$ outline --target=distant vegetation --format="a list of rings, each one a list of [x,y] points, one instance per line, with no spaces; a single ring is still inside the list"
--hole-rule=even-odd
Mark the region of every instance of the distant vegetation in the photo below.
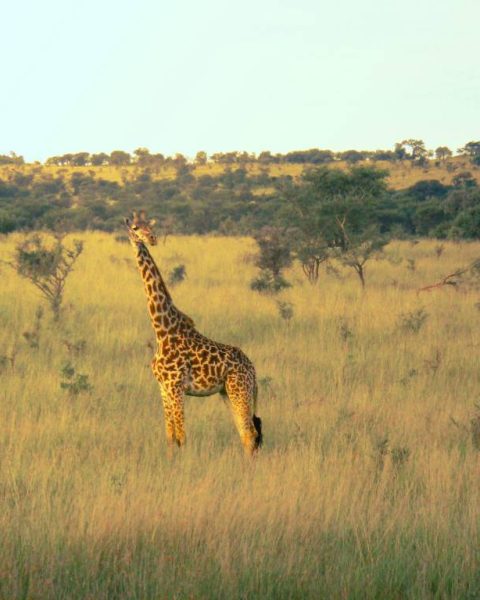
[[[480,237],[480,142],[471,141],[457,151],[458,157],[445,145],[429,151],[422,140],[408,139],[396,144],[393,150],[335,152],[317,149],[290,152],[285,154],[234,152],[217,153],[210,156],[200,150],[192,161],[179,153],[172,157],[151,153],[147,148],[138,148],[132,154],[119,150],[108,153],[77,152],[51,157],[43,163],[26,164],[18,154],[0,155],[0,234],[17,230],[52,229],[62,224],[65,229],[96,229],[110,231],[118,229],[122,216],[136,205],[144,208],[162,224],[163,233],[203,234],[210,233],[256,235],[265,226],[292,227],[292,207],[310,192],[313,205],[309,207],[316,215],[323,214],[318,232],[330,224],[326,215],[329,209],[321,206],[325,193],[319,182],[328,180],[330,200],[335,206],[335,197],[343,195],[342,186],[348,178],[329,176],[331,172],[345,171],[354,179],[363,176],[382,183],[374,198],[366,198],[352,187],[348,200],[356,203],[356,213],[365,211],[368,228],[374,227],[378,235],[398,238],[416,236],[455,239],[475,239]],[[355,226],[357,235],[363,234],[363,228]]]

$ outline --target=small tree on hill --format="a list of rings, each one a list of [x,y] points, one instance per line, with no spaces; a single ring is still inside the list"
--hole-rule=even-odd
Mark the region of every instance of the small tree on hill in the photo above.
[[[452,156],[452,152],[448,147],[444,146],[439,146],[441,147],[436,148],[435,153],[436,158],[440,160],[441,162],[445,162],[446,160]]]
[[[31,281],[40,291],[49,304],[53,314],[54,321],[58,321],[60,314],[66,280],[83,249],[83,241],[73,240],[73,248],[68,248],[62,244],[65,233],[55,233],[53,245],[46,245],[38,234],[32,236],[17,245],[13,262],[9,263],[19,275]]]
[[[110,165],[117,166],[125,166],[130,164],[131,160],[131,155],[124,151],[119,150],[115,150],[110,153],[109,161]]]
[[[480,166],[480,141],[472,141],[467,143],[464,147],[458,149],[458,153],[469,156],[471,161],[474,165]]]
[[[195,163],[197,166],[201,166],[206,164],[208,159],[207,153],[204,151],[198,151],[196,154],[195,159]]]
[[[410,153],[406,155],[406,159],[407,158],[418,164],[425,164],[428,154],[424,141],[419,139],[406,139],[401,142],[401,146],[404,148],[410,149]]]
[[[90,154],[87,152],[78,152],[80,153],[73,154],[72,157],[72,161],[71,161],[73,166],[86,166],[90,159]]]
[[[102,152],[100,153],[96,153],[91,155],[90,157],[90,161],[92,166],[101,166],[107,164],[109,160],[109,155],[103,152]]]

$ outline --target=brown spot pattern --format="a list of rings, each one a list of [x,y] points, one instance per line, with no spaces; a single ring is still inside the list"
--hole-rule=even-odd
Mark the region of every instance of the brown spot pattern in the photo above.
[[[255,414],[257,387],[254,365],[240,349],[213,341],[199,333],[195,328],[193,320],[175,307],[158,269],[145,244],[155,237],[146,219],[141,220],[135,213],[136,230],[129,226],[129,237],[136,252],[137,262],[148,300],[148,308],[157,338],[158,348],[152,362],[152,370],[159,384],[163,403],[167,443],[171,446],[175,445],[182,446],[186,441],[184,421],[184,395],[208,395],[219,392],[227,393],[235,424],[246,452],[251,455],[258,449],[262,438],[261,420]]]

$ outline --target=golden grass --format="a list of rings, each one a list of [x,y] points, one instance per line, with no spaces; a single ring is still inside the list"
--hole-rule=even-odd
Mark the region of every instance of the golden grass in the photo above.
[[[427,167],[421,167],[414,165],[407,161],[396,163],[385,161],[370,162],[366,161],[358,164],[372,166],[389,171],[387,182],[392,189],[402,189],[410,187],[419,181],[437,179],[445,185],[452,185],[453,178],[460,172],[469,171],[474,179],[480,184],[480,169],[471,165],[467,158],[460,156],[451,158],[444,164],[436,165],[436,161],[430,160]],[[0,165],[0,178],[7,178],[16,172],[41,176],[47,175],[56,176],[63,174],[69,177],[74,173],[90,174],[97,178],[101,178],[120,183],[136,178],[144,170],[135,164],[123,167],[107,166],[64,167],[55,165],[27,164],[22,166]],[[257,163],[247,163],[244,167],[250,175],[258,175],[265,169],[271,177],[290,176],[297,180],[306,168],[312,168],[312,165],[291,164],[287,163],[262,166]],[[208,163],[204,165],[194,166],[193,175],[198,178],[205,175],[218,176],[225,172],[226,167],[220,164]],[[175,179],[177,170],[171,166],[153,167],[151,172],[154,179]],[[349,169],[350,165],[343,161],[328,164],[329,168]],[[232,169],[243,168],[239,165],[232,165]],[[269,192],[271,188],[265,189],[263,193]],[[447,169],[448,164],[453,168]]]
[[[281,296],[295,306],[291,322],[280,319],[274,299],[253,293],[248,287],[255,270],[245,257],[255,249],[251,239],[175,237],[152,251],[164,273],[183,262],[189,277],[172,290],[177,305],[194,318],[200,330],[218,340],[240,345],[256,364],[260,383],[259,413],[264,421],[265,446],[255,462],[245,460],[227,408],[218,396],[187,400],[187,446],[170,462],[166,459],[162,412],[157,386],[149,369],[152,335],[141,282],[129,247],[102,233],[78,234],[87,244],[67,285],[65,315],[57,327],[45,316],[38,349],[29,348],[21,333],[31,328],[40,299],[32,286],[2,266],[2,293],[0,297],[1,356],[17,355],[14,368],[4,361],[1,374],[0,501],[0,598],[360,598],[479,597],[479,453],[471,426],[480,392],[478,291],[445,289],[417,295],[415,290],[479,256],[480,244],[445,244],[444,254],[437,259],[432,241],[392,243],[387,250],[392,262],[371,262],[364,294],[353,273],[342,271],[340,278],[322,273],[318,286],[310,287],[296,267],[288,275],[295,286]],[[60,388],[61,367],[67,360],[94,385],[93,393],[71,396]],[[399,317],[423,308],[429,316],[418,333],[401,327]],[[21,236],[16,234],[0,241],[0,256],[8,256]],[[76,356],[67,350],[63,340],[86,340],[86,349]],[[415,272],[407,268],[406,258],[415,259]]]

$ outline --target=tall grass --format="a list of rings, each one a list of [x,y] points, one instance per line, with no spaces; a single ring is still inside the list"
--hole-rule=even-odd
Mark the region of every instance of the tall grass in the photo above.
[[[287,322],[279,314],[275,300],[255,294],[248,287],[255,270],[245,257],[255,246],[247,239],[173,237],[152,252],[164,273],[179,263],[186,265],[187,279],[172,290],[177,305],[194,318],[199,329],[217,340],[240,345],[256,364],[260,385],[259,412],[264,422],[265,446],[254,462],[245,459],[228,410],[219,396],[186,400],[187,446],[168,462],[158,387],[150,371],[152,333],[143,292],[130,247],[102,234],[83,234],[87,246],[66,286],[66,309],[58,327],[44,317],[37,350],[21,334],[32,326],[40,300],[33,287],[3,266],[0,305],[1,342],[0,437],[0,598],[139,598],[474,598],[480,596],[479,529],[480,501],[478,440],[474,435],[480,389],[478,292],[473,287],[458,291],[448,288],[418,295],[415,290],[466,264],[480,253],[480,244],[447,244],[439,259],[433,242],[391,244],[387,249],[391,262],[372,262],[363,294],[353,272],[340,271],[338,276],[322,274],[317,286],[311,287],[294,268],[288,275],[294,286],[280,297],[293,305],[294,316]],[[61,388],[62,368],[67,362],[87,377],[94,391],[75,394]],[[0,242],[0,254],[7,257],[20,237],[13,235]],[[407,324],[421,310],[427,315],[417,331]]]

